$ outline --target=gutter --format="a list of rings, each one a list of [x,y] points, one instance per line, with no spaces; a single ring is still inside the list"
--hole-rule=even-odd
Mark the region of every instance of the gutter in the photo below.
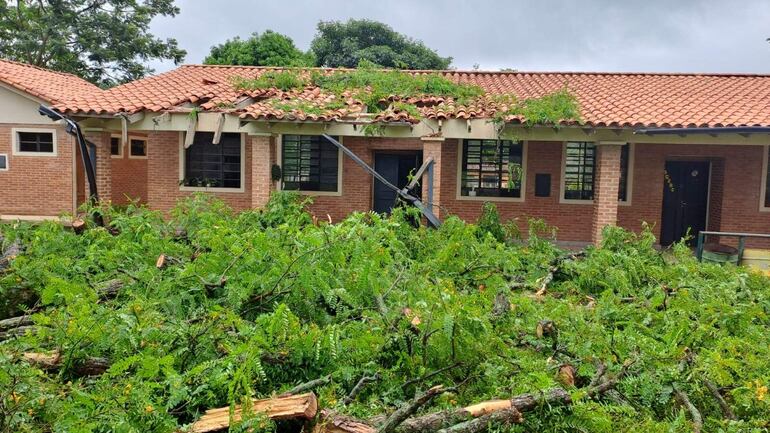
[[[737,134],[747,136],[750,134],[770,134],[770,127],[762,126],[741,126],[739,127],[695,127],[665,128],[641,128],[634,130],[634,134],[655,135],[678,135],[683,136],[689,134],[707,134],[712,136],[722,134]]]

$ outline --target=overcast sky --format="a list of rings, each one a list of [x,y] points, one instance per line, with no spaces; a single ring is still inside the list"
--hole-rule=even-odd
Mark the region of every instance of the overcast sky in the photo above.
[[[645,0],[633,1],[607,0],[525,0],[518,1],[488,0],[284,0],[176,0],[182,12],[174,18],[158,18],[153,22],[152,31],[159,37],[174,37],[188,53],[185,63],[201,63],[211,46],[236,36],[244,37],[270,29],[290,36],[301,50],[307,50],[316,30],[318,20],[346,20],[350,18],[367,18],[387,23],[396,30],[423,42],[443,56],[453,56],[455,69],[470,69],[477,63],[484,71],[505,68],[534,71],[745,72],[770,74],[770,44],[765,39],[770,36],[770,0]],[[152,63],[158,72],[170,69],[172,64]]]

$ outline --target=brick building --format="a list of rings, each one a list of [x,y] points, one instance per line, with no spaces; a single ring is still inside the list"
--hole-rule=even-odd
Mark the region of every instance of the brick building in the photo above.
[[[38,108],[41,104],[52,105],[78,99],[87,95],[92,96],[99,93],[101,89],[73,75],[55,72],[19,63],[0,60],[0,219],[24,219],[54,218],[63,213],[74,214],[78,203],[78,177],[82,186],[82,176],[78,176],[79,166],[75,140],[67,134],[62,126],[38,114]]]
[[[638,231],[646,221],[664,245],[681,238],[688,228],[770,233],[770,192],[767,187],[770,114],[770,75],[481,72],[437,71],[452,81],[479,85],[489,95],[512,94],[521,99],[546,95],[566,86],[579,101],[582,122],[566,121],[558,126],[524,126],[519,118],[508,119],[503,136],[492,119],[495,103],[464,106],[446,98],[427,96],[414,101],[421,117],[395,109],[369,114],[361,102],[349,99],[333,107],[327,102],[334,97],[311,85],[296,89],[238,90],[233,78],[257,78],[273,68],[189,65],[163,74],[54,104],[55,108],[77,119],[96,148],[97,183],[101,197],[119,203],[135,198],[155,209],[169,210],[177,199],[198,190],[217,195],[238,209],[261,207],[274,189],[298,190],[315,198],[310,210],[320,218],[338,220],[353,211],[388,211],[395,196],[320,135],[332,135],[395,184],[403,186],[413,171],[431,157],[435,163],[431,205],[439,216],[456,215],[473,222],[479,215],[484,201],[495,202],[503,218],[540,218],[557,227],[560,241],[596,242],[604,225],[615,224]],[[37,208],[19,208],[27,193],[14,186],[11,198],[0,203],[0,214],[28,215],[51,214],[72,208],[43,199]],[[368,136],[366,125],[373,122],[380,126],[377,136]],[[85,185],[81,182],[73,200],[84,195]],[[14,182],[25,183],[28,175],[21,171]],[[422,195],[427,196],[427,182],[423,182]]]

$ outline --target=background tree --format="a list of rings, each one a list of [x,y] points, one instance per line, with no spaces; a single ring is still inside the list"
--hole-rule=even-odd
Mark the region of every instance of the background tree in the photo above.
[[[327,67],[356,67],[362,59],[386,67],[405,69],[446,69],[451,65],[452,57],[440,57],[437,52],[427,47],[420,41],[415,40],[395,31],[387,24],[370,20],[350,20],[346,22],[332,21],[318,23],[318,32],[311,44],[311,50],[316,55],[316,65]]]
[[[212,47],[210,54],[205,58],[204,63],[209,64],[268,66],[313,66],[313,59],[311,54],[300,51],[295,45],[292,39],[282,34],[268,30],[261,34],[254,32],[250,38],[243,40],[238,37],[228,40],[222,44]]]
[[[187,52],[178,48],[176,39],[160,39],[149,33],[149,24],[155,16],[174,16],[180,12],[172,0],[0,0],[0,57],[75,74],[101,86],[108,86],[142,77],[154,71],[145,65],[149,59],[170,59],[176,64],[182,62]]]

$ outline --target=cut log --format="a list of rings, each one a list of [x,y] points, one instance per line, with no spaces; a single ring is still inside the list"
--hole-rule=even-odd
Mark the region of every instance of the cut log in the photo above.
[[[266,399],[253,400],[250,410],[254,413],[261,413],[273,420],[298,419],[312,420],[317,414],[317,400],[314,393],[303,394]],[[225,407],[208,410],[201,418],[190,426],[188,433],[203,433],[216,431],[229,428],[231,422],[238,422],[242,420],[242,405],[236,405],[231,416],[229,407]]]
[[[438,431],[438,433],[478,433],[487,430],[491,423],[501,426],[507,426],[513,424],[522,423],[524,419],[521,413],[514,407],[510,407],[505,409],[489,413],[474,419],[454,425]]]
[[[423,393],[415,397],[412,401],[401,406],[387,418],[378,430],[378,433],[392,433],[401,424],[423,406],[431,401],[437,396],[447,391],[448,390],[441,385],[437,385],[430,388]]]
[[[114,279],[106,281],[96,284],[96,291],[100,298],[105,299],[115,298],[124,285],[124,282],[118,279]]]
[[[63,366],[63,360],[61,354],[55,351],[49,354],[32,352],[28,352],[23,354],[25,361],[45,371],[50,372],[58,371]],[[94,376],[102,374],[108,369],[110,365],[109,361],[104,358],[94,357],[90,357],[73,365],[73,371],[78,376]]]
[[[32,333],[37,331],[37,326],[33,325],[26,326],[19,326],[15,328],[12,328],[4,332],[0,332],[0,341],[8,340],[15,337],[19,337],[24,335],[28,332]]]
[[[30,315],[23,315],[25,316],[20,316],[2,320],[0,320],[0,331],[4,331],[24,326],[34,325],[32,319]]]
[[[14,240],[10,245],[0,252],[0,271],[4,271],[11,266],[10,265],[14,258],[21,254],[22,250],[21,245],[18,240]],[[0,241],[0,248],[2,247],[2,243]]]
[[[327,410],[323,410],[313,430],[313,433],[376,433],[376,428],[359,420],[346,416],[334,413]]]
[[[72,221],[71,226],[73,230],[73,232],[77,234],[81,234],[85,231],[86,227],[86,222],[83,220],[78,218]]]

